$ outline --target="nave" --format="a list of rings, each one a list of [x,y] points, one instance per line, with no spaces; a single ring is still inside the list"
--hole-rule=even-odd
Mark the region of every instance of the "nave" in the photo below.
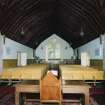
[[[50,103],[51,105],[55,105],[57,103],[61,105],[89,105],[98,105],[102,101],[97,102],[98,98],[94,96],[96,95],[94,94],[97,94],[99,98],[103,101],[102,96],[105,96],[105,88],[99,88],[95,87],[94,83],[96,82],[97,83],[104,80],[103,76],[104,72],[94,68],[90,67],[83,67],[79,65],[59,64],[61,65],[55,64],[32,64],[30,65],[22,67],[12,68],[11,68],[3,70],[0,77],[3,83],[4,83],[7,81],[9,87],[5,87],[7,91],[7,94],[9,91],[9,93],[8,96],[6,96],[5,92],[3,93],[4,89],[1,86],[0,90],[3,90],[3,91],[0,92],[4,95],[4,100],[2,97],[2,103],[6,102],[5,101],[5,97],[8,97],[10,98],[13,104],[18,105],[39,105],[42,103],[46,105]],[[14,94],[9,96],[10,93]],[[41,81],[45,81],[43,86],[43,82]],[[91,102],[89,104],[89,98]],[[14,100],[13,96],[16,98]],[[45,80],[43,79],[44,77],[45,79]],[[10,103],[7,104],[10,105]]]
[[[0,105],[105,105],[105,50],[105,0],[0,0]]]

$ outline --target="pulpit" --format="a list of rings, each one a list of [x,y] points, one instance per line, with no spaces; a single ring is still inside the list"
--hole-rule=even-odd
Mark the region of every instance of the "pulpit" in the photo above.
[[[59,105],[57,104],[61,105],[62,96],[61,91],[61,78],[57,78],[57,76],[56,76],[50,71],[48,72],[47,72],[45,76],[44,75],[40,81],[40,98],[41,104],[45,104],[45,105],[50,103],[51,104],[57,105],[55,104]]]

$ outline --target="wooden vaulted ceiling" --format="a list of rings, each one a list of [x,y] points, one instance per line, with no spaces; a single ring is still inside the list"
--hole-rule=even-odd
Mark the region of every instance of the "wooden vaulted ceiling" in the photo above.
[[[105,32],[105,0],[0,0],[0,30],[2,34],[18,42],[33,48],[36,48],[41,42],[54,33],[56,34],[67,41],[71,44],[72,44],[73,49],[84,44],[97,37]],[[83,37],[80,35],[81,31],[81,28],[84,33]],[[21,33],[21,31],[24,31],[24,34]]]

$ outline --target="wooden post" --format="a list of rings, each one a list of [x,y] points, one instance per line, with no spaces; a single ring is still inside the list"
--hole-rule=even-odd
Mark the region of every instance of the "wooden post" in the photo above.
[[[3,35],[2,37],[0,33],[0,73],[3,69]]]
[[[19,105],[19,92],[16,91],[15,96],[15,105]]]
[[[105,74],[105,35],[103,35],[103,64],[104,76]]]

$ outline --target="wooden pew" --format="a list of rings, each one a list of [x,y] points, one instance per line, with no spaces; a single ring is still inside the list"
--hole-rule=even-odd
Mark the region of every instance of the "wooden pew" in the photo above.
[[[13,79],[16,80],[14,79],[18,80],[16,79],[21,80],[40,80],[41,76],[43,70],[46,69],[47,65],[45,64],[35,64],[33,65],[32,65],[21,67],[7,69],[3,70],[1,74],[1,79],[10,79],[11,80]]]
[[[64,85],[63,88],[63,93],[73,93],[80,94],[84,94],[85,98],[85,105],[89,105],[89,90],[90,86],[86,85]]]
[[[100,71],[97,69],[92,68],[88,67],[83,67],[79,65],[60,65],[60,67],[62,74],[62,79],[65,80],[104,80],[103,74],[104,76],[104,71]]]
[[[35,85],[27,84],[18,84],[14,87],[16,88],[15,97],[15,105],[19,105],[20,92],[21,93],[39,93],[39,85]]]

